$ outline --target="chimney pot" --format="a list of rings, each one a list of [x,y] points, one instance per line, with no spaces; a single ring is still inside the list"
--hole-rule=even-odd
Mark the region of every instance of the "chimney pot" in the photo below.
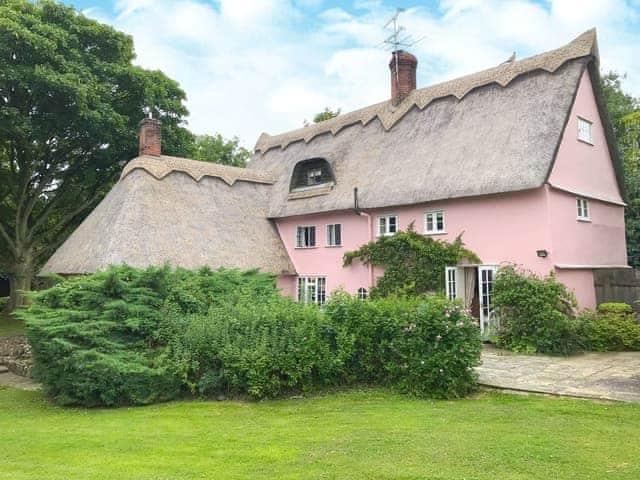
[[[150,155],[161,156],[161,122],[159,119],[149,118],[144,118],[139,124],[140,129],[139,144],[139,155]]]
[[[407,52],[401,50],[393,51],[389,65],[391,76],[391,98],[393,105],[397,106],[409,95],[411,91],[416,89],[416,73],[418,61],[415,56]]]

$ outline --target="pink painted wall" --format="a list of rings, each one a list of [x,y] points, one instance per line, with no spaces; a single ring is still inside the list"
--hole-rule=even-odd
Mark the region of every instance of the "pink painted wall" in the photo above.
[[[493,196],[454,200],[370,211],[374,233],[378,215],[397,215],[400,229],[405,230],[413,221],[417,232],[424,232],[424,212],[444,210],[446,234],[433,235],[435,239],[452,241],[461,233],[466,245],[482,259],[483,263],[494,264],[509,262],[521,264],[541,274],[549,273],[553,268],[551,260],[537,257],[536,250],[550,249],[550,239],[546,211],[546,196],[543,188],[532,191],[518,192]],[[342,257],[346,251],[354,250],[372,238],[367,217],[348,212],[343,212],[277,219],[275,223],[299,275],[326,275],[328,293],[342,285],[349,293],[355,293],[360,286],[368,288],[372,285],[370,267],[358,263],[346,268],[342,267]],[[316,225],[317,247],[305,249],[295,248],[296,230],[297,225]],[[326,225],[332,223],[342,223],[343,248],[326,247]],[[295,287],[288,287],[285,278],[280,285],[295,293]],[[381,272],[374,272],[375,277]]]
[[[551,238],[550,257],[555,265],[607,265],[618,266],[627,265],[624,214],[624,206],[592,199],[588,199],[590,222],[577,220],[576,193],[570,193],[546,186],[548,215]],[[595,100],[592,83],[586,71],[581,80],[577,93],[549,180],[550,184],[584,195],[622,202],[613,164],[606,140],[602,123]],[[595,308],[595,294],[592,271],[581,269],[558,269],[558,278],[573,290],[581,308]],[[578,140],[578,116],[590,121],[593,125],[593,145]]]
[[[558,280],[566,285],[576,296],[579,305],[579,309],[596,307],[596,301],[594,284],[593,271],[591,270],[569,270],[559,269],[556,274]]]
[[[595,99],[589,73],[585,71],[581,80],[575,100],[558,152],[549,180],[552,184],[620,202],[622,201],[616,178],[614,169]],[[593,123],[593,145],[578,140],[578,116]]]
[[[369,290],[372,284],[370,267],[357,262],[346,268],[342,266],[344,253],[355,249],[371,240],[367,216],[359,216],[350,211],[285,218],[276,220],[276,225],[280,235],[299,275],[323,275],[327,277],[327,293],[341,287],[351,293],[355,293],[361,286]],[[296,248],[296,234],[297,226],[309,226],[316,225],[316,248]],[[327,225],[337,223],[342,224],[342,247],[330,247],[326,246],[327,241],[326,234]],[[286,278],[281,278],[278,283],[283,292],[287,291],[294,295],[296,290],[295,279],[289,284],[290,280]]]

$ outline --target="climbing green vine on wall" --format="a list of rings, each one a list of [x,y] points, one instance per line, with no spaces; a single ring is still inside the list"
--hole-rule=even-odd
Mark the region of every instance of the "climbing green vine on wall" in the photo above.
[[[384,275],[378,279],[376,287],[372,288],[370,293],[372,297],[383,297],[393,294],[417,295],[432,291],[441,291],[444,287],[444,275],[445,267],[458,264],[463,259],[471,263],[480,263],[480,259],[472,252],[465,248],[460,235],[452,242],[440,241],[416,232],[412,222],[406,231],[399,231],[395,235],[387,237],[380,237],[375,241],[367,243],[357,250],[344,254],[343,263],[345,267],[351,265],[354,260],[359,260],[366,264],[370,264],[384,268]]]

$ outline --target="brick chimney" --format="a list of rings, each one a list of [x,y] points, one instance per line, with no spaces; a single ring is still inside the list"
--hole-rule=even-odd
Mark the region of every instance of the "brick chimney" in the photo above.
[[[161,156],[161,122],[159,119],[149,118],[144,118],[139,124],[140,129],[139,142],[139,155],[150,155]]]
[[[391,98],[393,105],[397,106],[408,96],[411,91],[416,89],[416,82],[417,58],[413,55],[407,52],[400,50],[392,52],[392,57],[389,64],[391,75]]]

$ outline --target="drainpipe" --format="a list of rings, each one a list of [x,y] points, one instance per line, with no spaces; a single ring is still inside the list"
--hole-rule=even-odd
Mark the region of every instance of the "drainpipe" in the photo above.
[[[367,226],[369,234],[369,240],[370,242],[374,241],[373,226],[373,222],[372,217],[369,213],[365,212],[359,208],[358,197],[358,189],[356,186],[354,189],[354,213],[359,216],[365,216],[367,219]],[[370,279],[369,290],[374,286],[374,266],[369,262],[369,275]]]

